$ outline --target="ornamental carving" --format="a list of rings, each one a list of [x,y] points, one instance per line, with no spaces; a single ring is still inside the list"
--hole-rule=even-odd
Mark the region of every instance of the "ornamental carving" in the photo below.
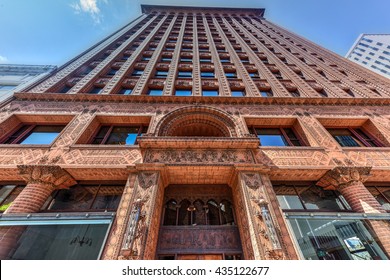
[[[317,185],[326,188],[332,187],[337,189],[341,187],[348,186],[357,182],[361,182],[362,183],[366,181],[370,175],[371,171],[371,167],[337,167],[328,171],[317,183]]]
[[[77,183],[70,174],[59,166],[51,165],[19,165],[18,167],[20,175],[28,183],[32,183],[49,184],[56,188],[67,188]]]
[[[138,182],[140,187],[144,189],[147,189],[157,184],[158,174],[157,172],[148,173],[146,172],[140,172],[138,176]]]
[[[253,163],[253,161],[250,150],[220,150],[216,149],[200,150],[189,149],[183,150],[147,150],[144,159],[144,163],[158,163],[175,164],[177,163],[186,164],[190,163],[195,164],[216,164],[221,163],[225,164],[246,163]]]
[[[257,173],[242,173],[242,178],[244,182],[247,187],[253,189],[257,189],[262,185],[262,181],[259,174]]]

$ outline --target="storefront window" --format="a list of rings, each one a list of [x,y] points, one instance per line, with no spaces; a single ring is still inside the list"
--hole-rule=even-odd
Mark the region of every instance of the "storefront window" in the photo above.
[[[309,260],[372,260],[376,259],[381,260],[386,260],[387,258],[379,246],[363,220],[354,219],[352,220],[328,219],[304,218],[294,218],[289,215],[288,221],[293,231],[295,239],[301,251],[303,258]]]

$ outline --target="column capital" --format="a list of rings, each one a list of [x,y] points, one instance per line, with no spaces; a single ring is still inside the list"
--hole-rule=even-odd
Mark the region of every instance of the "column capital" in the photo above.
[[[357,182],[363,183],[369,178],[372,167],[336,167],[328,172],[315,184],[321,187],[328,189],[337,189],[341,187],[346,187]]]
[[[55,165],[17,165],[19,173],[24,180],[28,183],[51,185],[55,189],[59,189],[68,188],[73,185],[77,183],[73,177],[69,173],[59,166]]]

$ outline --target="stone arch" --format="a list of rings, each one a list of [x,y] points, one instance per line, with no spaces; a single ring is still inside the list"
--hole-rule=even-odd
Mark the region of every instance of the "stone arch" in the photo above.
[[[222,110],[206,106],[190,106],[177,109],[164,116],[158,124],[156,128],[156,136],[197,137],[237,137],[237,132],[236,130],[237,126],[233,118],[223,111]]]

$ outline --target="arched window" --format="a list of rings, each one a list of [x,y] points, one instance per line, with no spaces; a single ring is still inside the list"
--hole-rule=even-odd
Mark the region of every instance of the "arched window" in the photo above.
[[[178,225],[191,225],[192,223],[192,212],[194,212],[190,210],[192,210],[194,206],[192,205],[191,205],[190,201],[186,200],[181,201],[179,210],[178,221]]]
[[[206,225],[206,216],[205,207],[203,201],[199,200],[196,200],[194,203],[195,211],[193,211],[193,225]]]
[[[177,219],[177,203],[175,200],[171,200],[167,202],[165,208],[164,223],[162,224],[167,225],[176,225]]]
[[[207,202],[208,210],[208,224],[211,225],[220,225],[220,216],[218,203],[214,200],[210,200]]]
[[[221,223],[223,225],[234,225],[234,217],[233,212],[232,205],[229,201],[225,200],[222,200],[221,204],[220,202]]]

